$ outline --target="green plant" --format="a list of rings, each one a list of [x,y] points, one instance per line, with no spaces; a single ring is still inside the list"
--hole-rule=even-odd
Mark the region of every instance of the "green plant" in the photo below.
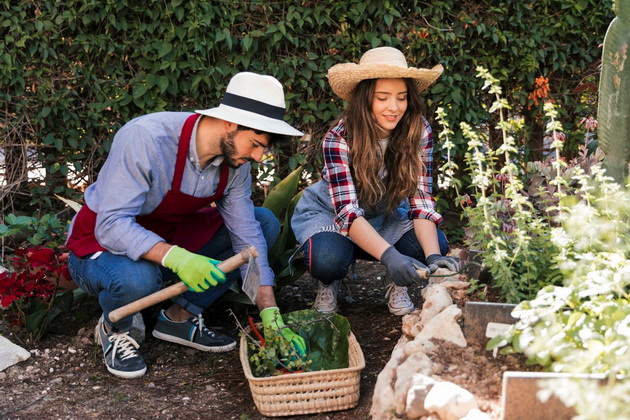
[[[111,146],[112,135],[123,123],[140,114],[164,110],[191,110],[216,106],[231,75],[244,69],[275,76],[285,87],[290,121],[308,134],[300,141],[292,142],[273,153],[277,178],[282,178],[298,165],[303,165],[307,174],[315,174],[321,166],[319,142],[344,103],[333,95],[326,81],[326,70],[336,63],[354,61],[369,47],[388,45],[404,49],[412,66],[428,67],[441,62],[447,70],[427,94],[429,117],[437,106],[448,107],[451,118],[474,125],[488,119],[474,69],[478,64],[501,72],[507,98],[517,110],[526,109],[526,138],[519,145],[535,150],[541,125],[541,106],[527,109],[536,78],[543,76],[549,80],[548,96],[562,104],[569,125],[587,115],[576,89],[596,85],[600,38],[611,18],[610,0],[541,0],[533,2],[464,0],[381,2],[362,0],[337,1],[269,2],[264,0],[203,2],[185,0],[140,2],[128,0],[0,1],[0,78],[2,107],[0,143],[5,158],[0,167],[4,182],[0,191],[1,214],[30,214],[54,212],[59,204],[52,198],[54,193],[77,200],[84,186],[92,183]],[[459,157],[467,148],[460,129],[452,137]],[[451,200],[443,199],[437,203],[446,207]],[[442,157],[436,152],[436,165]]]
[[[14,246],[18,246],[23,242],[27,242],[32,245],[38,245],[47,243],[53,246],[61,245],[65,240],[65,224],[54,214],[45,214],[41,218],[25,216],[18,216],[13,214],[9,214],[4,217],[4,223],[0,223],[0,239],[5,246],[9,246],[9,242]]]
[[[271,210],[281,223],[281,231],[274,245],[268,252],[269,262],[276,275],[276,286],[281,287],[294,281],[300,277],[306,271],[306,267],[301,261],[297,261],[293,264],[289,263],[297,244],[290,225],[290,221],[297,203],[302,195],[302,191],[297,192],[300,178],[304,168],[300,166],[294,170],[285,178],[278,183],[269,193],[262,206]]]
[[[608,174],[614,178],[619,184],[624,184],[630,155],[630,94],[630,63],[627,62],[628,48],[630,41],[630,0],[617,0],[614,5],[616,17],[610,24],[605,36],[602,57],[602,66],[599,90],[599,106],[598,110],[599,134],[599,145],[606,154],[605,164]]]
[[[466,244],[472,249],[481,251],[481,259],[492,275],[493,287],[498,290],[503,300],[515,303],[532,296],[542,287],[559,281],[558,272],[552,259],[559,251],[551,241],[551,225],[548,217],[535,209],[531,201],[523,192],[522,172],[515,163],[515,157],[518,153],[513,133],[519,129],[520,120],[505,120],[503,110],[509,108],[508,102],[501,98],[501,89],[497,80],[486,69],[478,68],[478,75],[485,80],[484,88],[496,97],[488,112],[498,112],[499,123],[497,127],[501,134],[502,143],[496,151],[489,147],[485,130],[477,131],[463,121],[460,126],[469,143],[466,159],[475,191],[473,195],[476,206],[468,195],[458,197],[463,206],[463,216],[468,223]],[[557,152],[552,164],[558,175],[562,164],[559,155],[562,143],[557,140],[552,144]],[[453,166],[446,166],[447,175],[452,175]],[[552,117],[551,131],[555,132],[556,128]],[[553,117],[553,108],[547,111]],[[443,112],[439,117],[443,121]]]
[[[306,359],[300,358],[290,344],[281,335],[266,331],[265,337],[274,336],[273,342],[266,341],[250,319],[250,330],[246,331],[239,325],[241,332],[247,337],[249,359],[253,374],[258,377],[271,376],[290,373],[336,369],[348,367],[348,337],[350,330],[349,322],[345,317],[335,314],[324,314],[308,309],[287,313],[282,316],[287,328],[290,328],[305,339],[308,353]],[[248,331],[257,336],[255,338]]]
[[[582,385],[578,383],[566,383],[560,388],[556,382],[548,385],[556,394],[575,407],[579,414],[588,419],[611,418],[629,418],[630,407],[627,403],[628,378],[630,368],[630,192],[623,189],[596,166],[592,176],[582,173],[577,176],[581,199],[566,197],[561,201],[558,219],[562,226],[553,229],[552,239],[560,251],[556,258],[565,282],[560,286],[548,286],[539,291],[534,299],[519,303],[512,314],[518,321],[505,333],[492,339],[487,345],[488,349],[501,349],[501,353],[523,352],[530,361],[555,372],[588,373],[603,373],[610,377],[607,385]],[[580,399],[575,398],[576,393],[587,390],[588,386],[592,388],[588,394],[580,393]],[[622,381],[617,383],[617,375],[621,375]]]

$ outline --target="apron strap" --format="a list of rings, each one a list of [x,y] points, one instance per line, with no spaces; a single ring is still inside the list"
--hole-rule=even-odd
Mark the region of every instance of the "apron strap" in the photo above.
[[[180,191],[181,184],[182,182],[184,169],[187,157],[193,129],[197,119],[202,115],[198,114],[193,114],[187,118],[181,132],[175,168],[173,178],[171,190],[176,191]]]

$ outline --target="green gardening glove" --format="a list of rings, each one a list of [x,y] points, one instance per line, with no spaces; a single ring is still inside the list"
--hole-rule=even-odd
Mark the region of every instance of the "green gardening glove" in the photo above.
[[[260,315],[264,329],[265,337],[265,341],[272,342],[274,338],[273,334],[278,333],[286,340],[291,343],[292,347],[300,358],[306,358],[306,344],[304,338],[300,336],[287,327],[285,325],[278,307],[268,307],[261,311]]]
[[[177,274],[182,281],[194,292],[202,292],[213,286],[215,286],[219,283],[225,283],[226,279],[225,275],[216,265],[221,262],[208,257],[192,253],[184,249],[174,245],[167,253],[163,259],[162,265],[170,269]]]

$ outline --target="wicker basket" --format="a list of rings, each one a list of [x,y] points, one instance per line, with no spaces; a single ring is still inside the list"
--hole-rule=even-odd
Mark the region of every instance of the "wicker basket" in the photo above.
[[[241,336],[240,347],[240,358],[255,404],[260,413],[266,416],[287,416],[341,410],[352,408],[358,404],[359,396],[360,372],[365,366],[365,360],[361,349],[354,335],[350,332],[349,341],[349,368],[326,370],[312,372],[298,373],[260,378],[253,376],[248,359],[248,343],[245,335]]]

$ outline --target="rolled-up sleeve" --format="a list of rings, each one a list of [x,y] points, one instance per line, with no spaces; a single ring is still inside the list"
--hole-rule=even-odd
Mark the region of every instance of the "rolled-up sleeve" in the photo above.
[[[409,198],[410,204],[409,219],[417,219],[421,218],[431,220],[439,225],[443,222],[443,218],[436,210],[436,204],[432,194],[433,176],[433,140],[431,127],[425,119],[425,127],[421,141],[423,146],[422,160],[424,168],[421,168],[418,177],[418,189],[417,195]]]
[[[114,254],[126,255],[133,260],[137,260],[157,243],[165,239],[141,226],[136,221],[136,217],[141,213],[156,173],[161,170],[158,166],[162,161],[155,155],[154,140],[150,133],[140,127],[134,126],[121,130],[113,144],[107,160],[98,177],[98,193],[93,189],[86,191],[86,201],[97,214],[95,236],[101,245]]]
[[[343,137],[344,132],[341,125],[339,125],[328,132],[324,140],[323,145],[324,167],[323,176],[329,183],[329,192],[335,213],[334,221],[342,235],[347,236],[354,220],[359,217],[364,216],[364,211],[359,205],[355,187],[350,170],[349,151],[348,146]]]

